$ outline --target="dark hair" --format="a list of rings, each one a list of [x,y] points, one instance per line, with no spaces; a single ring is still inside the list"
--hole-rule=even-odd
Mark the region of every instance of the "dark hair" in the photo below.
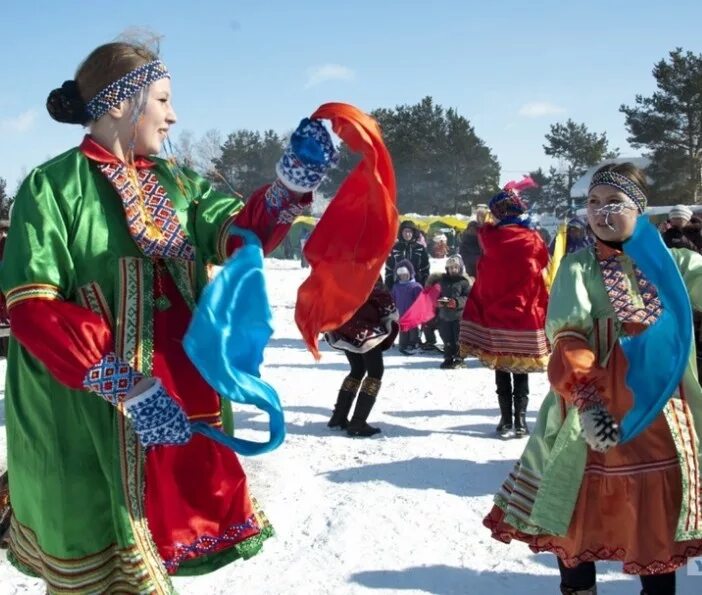
[[[127,42],[112,42],[98,47],[82,62],[76,73],[75,80],[67,81],[59,88],[52,90],[47,99],[47,109],[52,118],[62,123],[87,124],[91,119],[84,106],[103,89],[110,84],[140,66],[158,58],[158,53],[143,44]]]
[[[599,168],[592,177],[604,172],[611,172],[619,174],[625,177],[638,186],[646,196],[648,199],[649,191],[646,175],[644,171],[630,162],[626,162],[617,164],[613,163],[607,164]]]

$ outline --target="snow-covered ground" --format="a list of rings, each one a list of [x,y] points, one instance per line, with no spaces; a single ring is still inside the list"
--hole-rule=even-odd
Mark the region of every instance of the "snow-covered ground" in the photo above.
[[[465,370],[440,370],[438,356],[403,357],[394,350],[387,352],[385,376],[379,399],[369,421],[382,427],[382,434],[371,439],[351,439],[325,425],[347,367],[344,355],[324,348],[322,361],[316,364],[303,345],[293,319],[296,290],[308,273],[295,262],[268,260],[267,269],[276,330],[266,355],[263,377],[277,387],[285,405],[288,436],[283,446],[273,453],[243,460],[252,489],[277,531],[258,556],[203,577],[176,579],[176,586],[182,594],[311,594],[411,593],[516,595],[557,593],[559,580],[554,556],[533,554],[521,543],[506,545],[492,540],[480,521],[490,508],[492,496],[523,449],[523,440],[498,440],[493,436],[498,414],[492,373],[469,359]],[[640,593],[638,580],[621,574],[619,564],[599,564],[600,595]],[[43,594],[42,584],[15,571],[0,552],[0,594]],[[253,411],[237,411],[235,420],[239,436],[261,439],[267,420]],[[530,423],[548,387],[544,375],[531,375]],[[687,576],[684,568],[678,574],[678,594],[702,593],[702,576]],[[4,468],[4,415],[0,400],[0,468]]]

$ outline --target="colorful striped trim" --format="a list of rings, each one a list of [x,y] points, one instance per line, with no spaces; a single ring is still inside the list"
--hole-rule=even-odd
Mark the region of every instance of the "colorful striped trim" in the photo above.
[[[148,527],[144,506],[145,484],[145,453],[138,441],[124,410],[124,405],[120,403],[119,408],[121,414],[118,418],[120,460],[124,497],[133,534],[141,560],[154,584],[154,593],[161,595],[167,595],[176,594]]]
[[[110,308],[98,283],[91,282],[80,287],[77,292],[79,301],[82,306],[92,311],[108,322],[110,328],[114,328],[114,319]]]
[[[254,512],[243,523],[231,526],[220,535],[216,536],[203,535],[189,545],[181,544],[177,546],[175,555],[170,559],[165,561],[165,566],[171,574],[175,573],[180,565],[187,560],[212,554],[234,546],[261,533],[262,529]]]
[[[154,275],[153,264],[140,258],[130,257],[122,257],[119,262],[118,299],[115,332],[116,353],[136,370],[148,375],[151,369],[153,353],[153,323],[154,301],[153,297]]]
[[[460,343],[472,346],[484,352],[496,355],[511,355],[533,357],[548,356],[550,350],[548,341],[543,329],[538,329],[521,331],[487,328],[469,321],[462,320],[460,326]]]
[[[128,229],[132,238],[142,252],[149,258],[170,258],[188,260],[195,260],[195,250],[181,224],[174,206],[167,193],[154,172],[146,168],[137,171],[123,164],[101,163],[97,167],[104,174],[119,196],[123,204]]]
[[[699,440],[695,431],[691,413],[685,398],[683,387],[680,386],[680,396],[672,397],[665,406],[664,413],[674,441],[678,455],[678,462],[680,466],[683,491],[681,505],[681,511],[675,537],[678,541],[702,538],[702,518],[700,486],[700,472],[698,454]]]
[[[216,427],[222,427],[222,422],[220,410],[215,413],[209,413],[193,415],[188,415],[188,420],[192,422],[194,421],[206,423],[211,426]]]
[[[560,330],[554,337],[552,346],[555,350],[555,346],[558,341],[563,339],[570,338],[578,339],[588,343],[588,337],[583,333],[578,331],[572,330]]]
[[[11,520],[9,544],[10,551],[9,560],[25,572],[28,570],[45,580],[50,592],[57,595],[84,593],[107,593],[126,592],[150,595],[158,592],[155,588],[145,567],[141,562],[137,548],[132,546],[121,548],[114,544],[99,552],[79,558],[67,559],[50,556],[41,549],[35,534],[31,529],[19,523],[14,515]]]
[[[517,518],[524,523],[529,524],[533,507],[541,481],[541,477],[535,473],[523,467],[519,461],[518,461],[498,492],[497,497],[503,499],[505,504],[505,513]]]
[[[216,242],[216,250],[217,264],[223,264],[227,259],[229,255],[227,252],[227,244],[230,237],[230,228],[234,223],[244,205],[239,204],[236,209],[225,221],[220,228]]]
[[[623,570],[624,574],[642,575],[661,574],[673,572],[687,563],[688,558],[697,557],[702,551],[702,545],[691,545],[685,548],[685,553],[680,555],[672,555],[668,560],[655,560],[648,562],[627,561],[628,553],[624,548],[618,547],[604,546],[594,549],[588,549],[571,556],[563,547],[550,543],[536,545],[530,542],[529,547],[534,553],[550,552],[559,557],[567,567],[573,568],[584,562],[588,562],[602,560],[623,562]]]
[[[677,468],[679,464],[677,457],[658,461],[643,463],[614,466],[607,466],[595,463],[589,463],[584,470],[585,474],[589,474],[605,476],[626,476],[665,470],[671,468]]]
[[[613,351],[619,335],[619,324],[615,325],[615,319],[608,317],[596,319],[594,323],[596,359],[600,367],[606,367],[610,357]]]
[[[154,273],[152,263],[139,258],[125,257],[120,259],[119,288],[115,338],[117,354],[145,375],[151,375],[153,355],[153,280]],[[124,405],[120,403],[118,421],[120,461],[124,497],[133,534],[141,559],[154,583],[156,594],[165,595],[175,592],[165,567],[149,530],[144,507],[145,489],[145,454],[124,411]]]
[[[63,299],[60,288],[54,285],[46,284],[26,284],[9,290],[6,294],[6,303],[8,311],[13,307],[19,303],[27,300],[34,299],[59,300]]]

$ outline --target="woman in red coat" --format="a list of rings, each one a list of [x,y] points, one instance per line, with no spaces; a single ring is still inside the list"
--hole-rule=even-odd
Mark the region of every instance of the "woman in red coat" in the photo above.
[[[532,228],[526,204],[519,196],[519,189],[525,187],[525,182],[534,183],[528,178],[524,182],[510,184],[490,200],[489,208],[497,224],[485,224],[478,230],[482,255],[478,262],[476,279],[464,310],[460,334],[461,356],[477,356],[481,362],[495,371],[498,398],[501,416],[497,431],[504,438],[514,430],[516,437],[528,434],[525,417],[528,400],[528,372],[544,371],[548,360],[549,347],[544,331],[548,295],[542,272],[548,263],[549,257],[547,248],[538,232]]]

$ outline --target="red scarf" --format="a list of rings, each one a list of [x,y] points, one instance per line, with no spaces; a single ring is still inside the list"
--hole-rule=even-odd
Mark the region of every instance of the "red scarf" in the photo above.
[[[319,107],[311,117],[330,120],[334,131],[352,151],[360,153],[363,159],[344,181],[305,245],[304,253],[313,271],[298,291],[295,318],[304,340],[315,358],[319,360],[318,339],[319,333],[336,329],[348,321],[368,297],[378,278],[396,238],[398,227],[395,177],[390,155],[383,142],[381,133],[376,121],[350,104],[328,103]]]

